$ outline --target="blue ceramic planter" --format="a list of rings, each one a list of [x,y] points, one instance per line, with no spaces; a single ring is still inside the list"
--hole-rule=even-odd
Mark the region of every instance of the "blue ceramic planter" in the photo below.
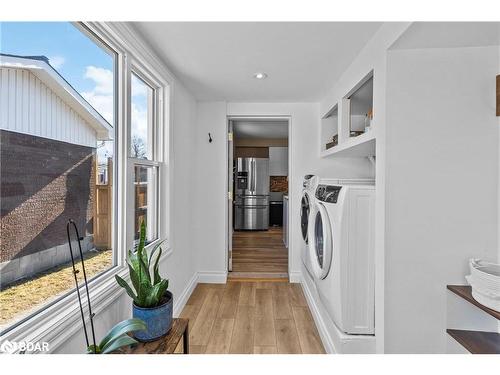
[[[135,332],[134,335],[137,340],[143,342],[153,341],[168,333],[172,325],[173,303],[173,296],[171,292],[167,291],[166,296],[168,300],[163,304],[159,306],[151,308],[142,308],[133,304],[133,317],[143,320],[146,324],[148,330],[143,330]]]

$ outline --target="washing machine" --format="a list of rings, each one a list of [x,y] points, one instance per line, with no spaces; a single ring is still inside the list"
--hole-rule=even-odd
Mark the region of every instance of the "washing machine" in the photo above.
[[[312,208],[315,202],[315,193],[319,178],[317,176],[309,174],[304,176],[300,210],[300,219],[302,240],[301,253],[301,258],[310,279],[313,279],[311,260],[309,253],[308,238],[308,232],[311,208]]]
[[[347,334],[374,335],[374,225],[375,203],[375,188],[373,180],[358,180],[320,179],[315,190],[315,200],[310,212],[310,218],[308,230],[308,240],[310,264],[319,297],[328,314],[339,330]]]

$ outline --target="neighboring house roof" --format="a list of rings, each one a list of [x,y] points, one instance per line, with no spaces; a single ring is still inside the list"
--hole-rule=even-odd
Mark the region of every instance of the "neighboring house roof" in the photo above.
[[[47,57],[43,56],[21,56],[5,54],[0,53],[0,67],[29,70],[67,103],[96,131],[98,140],[108,140],[112,139],[113,129],[112,125],[83,98],[69,83],[51,66]]]

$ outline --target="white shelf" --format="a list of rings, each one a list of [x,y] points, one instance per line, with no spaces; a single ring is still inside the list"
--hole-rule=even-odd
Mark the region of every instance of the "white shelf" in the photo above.
[[[375,156],[376,147],[376,132],[372,130],[368,132],[363,134],[356,137],[349,138],[348,140],[341,143],[327,150],[321,152],[321,156],[322,158],[331,156],[335,155],[341,157],[364,157]]]

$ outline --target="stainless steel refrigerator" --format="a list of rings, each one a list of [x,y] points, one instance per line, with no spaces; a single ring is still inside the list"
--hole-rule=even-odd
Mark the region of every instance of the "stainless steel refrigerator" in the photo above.
[[[269,192],[270,188],[269,167],[269,159],[265,158],[237,158],[236,162],[235,179],[235,230],[267,230],[269,225]]]

